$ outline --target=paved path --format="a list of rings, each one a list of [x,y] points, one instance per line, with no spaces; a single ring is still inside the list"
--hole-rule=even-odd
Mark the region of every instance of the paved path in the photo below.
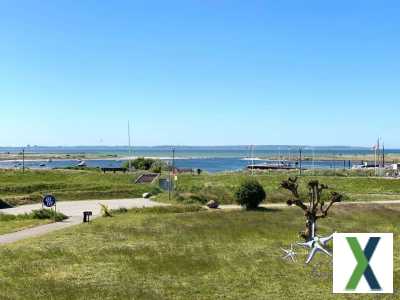
[[[62,222],[53,223],[39,226],[3,235],[0,235],[0,244],[5,244],[32,237],[43,235],[47,233],[74,225],[80,224],[82,221],[82,213],[87,210],[93,212],[93,216],[96,217],[100,216],[101,209],[99,203],[105,204],[111,209],[116,209],[122,207],[128,208],[143,207],[148,207],[168,205],[141,198],[134,199],[102,200],[68,201],[58,202],[57,206],[57,210],[62,212],[71,218]],[[40,209],[42,204],[34,204],[32,205],[25,205],[13,208],[5,209],[0,209],[0,213],[17,214],[28,213],[35,209]],[[389,200],[385,201],[352,202],[343,202],[335,205],[363,204],[361,205],[376,204],[400,204],[400,200]],[[261,207],[274,208],[283,208],[288,206],[283,203],[262,204]],[[220,209],[241,209],[240,205],[220,205]]]
[[[68,227],[74,225],[76,225],[82,222],[82,219],[79,217],[72,217],[62,222],[60,222],[47,224],[11,233],[2,235],[0,235],[0,244],[6,244],[16,242],[16,241],[32,237],[43,235],[50,232]]]
[[[57,210],[70,217],[68,219],[61,222],[47,224],[7,234],[3,235],[0,235],[0,244],[5,244],[14,242],[31,237],[39,236],[57,230],[82,223],[83,215],[83,211],[92,211],[94,218],[99,217],[101,212],[101,209],[99,203],[107,205],[111,209],[115,209],[123,207],[128,208],[137,208],[159,206],[166,205],[168,204],[158,203],[147,199],[139,198],[134,199],[102,200],[69,201],[57,202]],[[32,205],[25,205],[17,207],[5,209],[0,209],[0,213],[13,214],[19,214],[28,213],[35,209],[40,209],[42,204],[34,204]]]
[[[75,216],[83,217],[83,211],[92,211],[94,215],[100,215],[101,211],[100,203],[107,205],[111,209],[117,209],[123,207],[127,208],[146,207],[165,205],[148,199],[140,198],[136,198],[132,199],[127,199],[105,200],[95,200],[73,201],[63,201],[57,202],[57,211],[61,212],[70,217]],[[6,209],[0,209],[0,213],[13,214],[15,215],[20,214],[29,213],[33,210],[42,208],[42,204],[34,204],[30,205],[24,205]]]
[[[345,202],[335,203],[335,207],[337,205],[350,205],[359,204],[364,205],[379,204],[383,205],[392,204],[400,204],[400,200],[385,200],[381,201],[363,201]],[[272,203],[268,204],[264,204],[260,205],[261,207],[270,208],[282,208],[287,207],[289,206],[285,203]],[[238,205],[234,204],[228,204],[224,205],[220,205],[219,208],[222,209],[241,209],[242,207]]]

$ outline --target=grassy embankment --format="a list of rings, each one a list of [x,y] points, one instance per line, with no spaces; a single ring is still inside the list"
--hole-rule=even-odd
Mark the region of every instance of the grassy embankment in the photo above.
[[[30,213],[17,215],[0,214],[0,235],[17,231],[49,223],[56,221],[61,221],[68,218],[64,214],[57,212],[55,216],[54,211],[47,209],[42,209],[36,210]]]
[[[332,295],[331,259],[319,253],[308,267],[303,264],[306,254],[304,250],[298,249],[298,263],[291,263],[282,259],[281,247],[287,247],[297,240],[297,232],[303,229],[304,217],[298,208],[285,208],[280,210],[246,211],[198,211],[186,206],[177,210],[173,207],[136,210],[110,218],[97,219],[91,224],[84,224],[35,239],[31,239],[0,247],[1,264],[0,297],[11,299],[41,299],[46,298],[71,299],[301,299],[357,299],[354,295]],[[400,232],[398,225],[399,207],[371,206],[335,207],[330,217],[319,222],[320,234],[329,234],[334,231],[345,232],[394,232],[394,286],[400,286],[399,256]],[[385,296],[390,299],[400,296],[396,290],[395,296]],[[365,300],[377,297],[364,295]]]
[[[319,180],[320,182],[328,185],[330,189],[325,193],[325,197],[329,197],[329,191],[337,191],[345,195],[345,201],[398,200],[400,200],[400,180],[374,177],[362,176],[362,173],[346,172],[337,173],[341,176],[326,176],[334,174],[327,172],[317,172],[315,176],[310,172],[306,172],[305,175],[299,178],[302,194],[306,196],[307,192],[306,183],[311,180]],[[218,174],[203,174],[199,176],[185,175],[179,176],[173,201],[184,203],[204,203],[211,199],[217,200],[223,203],[234,203],[234,191],[242,179],[249,175],[246,173],[222,173]],[[267,201],[271,203],[286,202],[290,195],[287,191],[280,188],[280,183],[289,176],[296,176],[298,172],[272,172],[270,173],[256,173],[254,176],[260,181],[267,193]],[[157,199],[164,201],[168,200],[168,194],[160,194]]]
[[[0,235],[18,231],[21,230],[46,224],[52,222],[52,220],[46,219],[48,220],[34,219],[3,219],[1,215],[0,218]]]
[[[74,170],[26,171],[23,175],[22,171],[1,170],[0,175],[0,205],[2,201],[14,205],[19,205],[29,203],[40,202],[43,194],[52,193],[60,200],[103,199],[135,197],[141,197],[144,192],[154,191],[159,192],[157,186],[149,184],[141,185],[133,183],[139,174],[108,173],[104,174],[97,170]],[[345,194],[347,201],[392,200],[400,200],[400,180],[369,177],[364,172],[318,171],[314,177],[312,172],[304,172],[305,176],[300,178],[302,192],[306,194],[305,183],[313,179],[317,179],[329,186],[331,191],[338,191]],[[233,192],[243,178],[250,175],[244,171],[234,173],[226,173],[210,174],[204,173],[199,176],[186,174],[178,176],[176,191],[173,195],[173,202],[202,204],[211,199],[218,200],[222,203],[234,203]],[[255,177],[261,182],[267,193],[267,202],[285,202],[290,195],[286,191],[279,188],[280,182],[290,176],[298,175],[296,171],[284,172],[256,173]],[[157,201],[168,201],[168,192],[157,195]],[[324,195],[329,196],[328,191]],[[336,173],[337,176],[330,176]]]
[[[35,171],[29,170],[24,173],[22,171],[0,170],[0,200],[12,205],[18,205],[30,203],[40,202],[42,198],[43,194],[50,193],[54,194],[58,200],[104,199],[134,197],[141,197],[144,192],[148,192],[152,190],[156,191],[156,187],[152,185],[137,185],[133,183],[138,174],[125,174],[119,173],[115,174],[111,173],[104,174],[97,170],[65,170]]]

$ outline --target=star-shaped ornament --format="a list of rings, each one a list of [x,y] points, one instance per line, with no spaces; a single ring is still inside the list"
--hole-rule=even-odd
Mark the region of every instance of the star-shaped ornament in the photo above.
[[[285,249],[281,248],[281,249],[284,253],[284,256],[281,258],[288,260],[290,259],[292,262],[296,262],[296,257],[297,253],[295,251],[293,247],[293,244],[291,244],[290,249]]]
[[[323,247],[333,238],[333,233],[331,236],[325,237],[314,236],[312,239],[307,242],[302,242],[296,243],[300,246],[307,248],[311,249],[310,250],[309,254],[305,263],[308,264],[313,259],[314,255],[318,252],[322,252],[328,255],[328,256],[332,256],[332,254],[327,250]]]

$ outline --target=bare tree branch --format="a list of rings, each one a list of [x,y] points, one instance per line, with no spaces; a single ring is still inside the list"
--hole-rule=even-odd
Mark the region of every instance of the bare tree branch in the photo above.
[[[307,241],[310,237],[312,224],[315,224],[316,220],[320,218],[325,218],[328,214],[328,212],[334,203],[342,201],[343,197],[342,195],[336,192],[332,192],[329,201],[328,205],[325,205],[325,201],[321,197],[324,190],[329,188],[324,184],[320,184],[319,181],[315,180],[310,181],[307,186],[309,191],[308,196],[308,206],[304,204],[305,200],[301,198],[298,189],[297,177],[293,178],[289,177],[288,180],[282,181],[281,187],[291,192],[295,198],[287,201],[287,205],[295,205],[301,208],[305,212],[306,220],[306,230],[300,234],[302,235]]]

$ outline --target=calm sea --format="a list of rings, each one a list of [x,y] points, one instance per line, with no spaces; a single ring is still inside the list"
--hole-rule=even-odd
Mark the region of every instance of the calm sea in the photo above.
[[[243,146],[235,146],[227,147],[175,147],[175,165],[179,168],[190,168],[195,169],[199,168],[206,171],[211,172],[232,171],[241,170],[252,163],[244,158],[252,156],[249,147]],[[372,150],[367,148],[339,147],[311,147],[301,146],[303,155],[314,158],[314,161],[304,161],[302,165],[306,169],[316,168],[320,168],[324,169],[349,167],[349,163],[342,161],[325,161],[318,160],[318,157],[330,155],[342,156],[343,155],[358,155],[373,154]],[[120,157],[128,156],[128,147],[29,147],[24,149],[28,153],[44,154],[48,153],[57,154],[82,154],[117,155]],[[267,159],[270,157],[280,157],[284,160],[293,162],[298,159],[299,153],[299,147],[295,146],[256,146],[253,152],[253,157],[260,158],[254,163],[277,163]],[[172,147],[168,146],[159,147],[137,147],[133,148],[133,155],[137,156],[158,157],[169,161],[172,156]],[[78,160],[54,160],[50,162],[46,161],[26,161],[24,165],[28,168],[42,168],[47,169],[74,166],[78,164]],[[90,167],[118,167],[122,165],[124,160],[117,158],[109,158],[105,159],[86,160],[86,164]],[[19,162],[15,161],[0,161],[0,168],[20,168]],[[21,148],[13,147],[0,147],[0,153],[17,153],[21,152]],[[390,153],[400,154],[400,149],[390,149],[385,152]],[[360,163],[360,161],[351,161],[350,166]]]

